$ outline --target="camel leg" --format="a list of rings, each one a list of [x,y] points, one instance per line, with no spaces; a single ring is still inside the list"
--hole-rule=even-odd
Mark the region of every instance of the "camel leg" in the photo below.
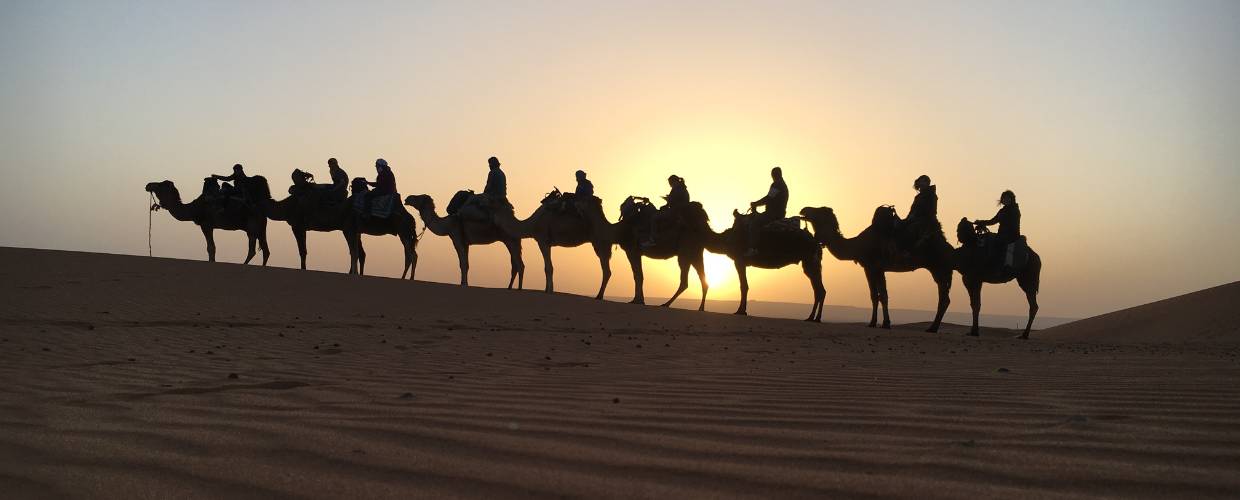
[[[300,270],[307,270],[307,257],[306,232],[304,229],[293,228],[293,232],[298,249],[300,260]]]
[[[248,248],[247,255],[242,265],[249,264],[256,254],[256,236],[252,233],[247,232]]]
[[[704,258],[700,252],[693,260],[692,265],[696,270],[698,275],[702,292],[698,311],[705,311],[705,307],[709,286],[707,282],[704,266]]]
[[[825,301],[825,288],[822,283],[822,272],[820,262],[816,265],[812,260],[808,260],[803,263],[803,269],[804,273],[810,281],[814,296],[814,303],[811,309],[810,315],[804,320],[811,322],[821,322],[821,310],[822,306]]]
[[[460,271],[460,286],[468,286],[469,256],[469,246],[464,242],[463,238],[453,238],[453,241],[458,258]]]
[[[265,229],[259,234],[259,238],[258,240],[261,252],[262,252],[262,265],[266,267],[271,254],[267,239]]]
[[[877,291],[876,280],[874,273],[870,268],[864,268],[864,271],[868,289],[872,305],[872,311],[871,318],[867,326],[871,328],[877,327],[877,319],[879,303],[879,296]]]
[[[611,252],[611,247],[610,243],[593,243],[595,252],[599,259],[602,273],[602,279],[600,288],[595,298],[597,300],[602,300],[604,296],[606,288],[611,277],[612,273],[610,266]]]
[[[885,277],[885,273],[880,269],[868,268],[866,271],[866,277],[869,284],[872,304],[872,315],[869,327],[878,327],[877,316],[880,304],[882,309],[883,321],[881,327],[885,329],[890,329],[891,325],[888,309],[888,302]]]
[[[366,253],[364,249],[364,246],[360,232],[357,237],[357,258],[358,268],[357,275],[364,275],[364,270],[366,259]]]
[[[660,306],[662,307],[669,307],[687,288],[688,273],[690,266],[690,262],[686,257],[677,255],[677,259],[679,267],[679,283],[677,289],[667,301]]]
[[[213,236],[213,229],[206,226],[199,226],[204,236],[206,243],[209,262],[216,262],[216,247]]]
[[[633,304],[645,304],[644,297],[644,274],[641,259],[641,255],[639,251],[634,250],[630,251],[626,251],[626,255],[629,261],[633,274],[635,290],[634,291],[634,298],[629,302]]]
[[[933,333],[937,333],[941,324],[943,316],[944,316],[950,303],[950,291],[953,271],[949,269],[944,272],[935,273],[934,277],[938,290],[938,302],[934,321],[926,331]]]
[[[1019,338],[1024,339],[1028,339],[1032,324],[1039,309],[1036,298],[1038,293],[1040,269],[1035,269],[1031,272],[1028,270],[1020,275],[1017,279],[1019,285],[1026,295],[1029,306],[1029,312],[1028,321],[1023,333]]]
[[[350,265],[348,273],[349,275],[358,274],[358,265],[360,245],[360,237],[355,234],[350,234],[346,232],[345,236],[349,251],[350,259]]]
[[[973,283],[964,283],[968,292],[972,314],[972,325],[968,336],[979,336],[979,318],[981,306],[981,295],[982,283],[980,281]]]
[[[554,274],[553,264],[551,258],[551,245],[547,242],[539,241],[538,245],[544,261],[544,268],[546,280],[545,287],[545,292],[549,293],[553,293],[554,289],[553,282],[553,272]]]
[[[523,279],[524,267],[520,242],[519,240],[513,241],[512,240],[503,242],[510,254],[510,280],[507,288],[512,289],[515,280],[519,290],[523,285]]]
[[[405,254],[405,264],[402,272],[401,279],[405,278],[406,272],[410,280],[414,280],[414,273],[416,269],[417,256],[416,251],[416,242],[412,234],[401,236],[402,243]]]
[[[736,261],[735,266],[737,270],[741,294],[740,303],[738,309],[734,314],[741,315],[747,315],[747,296],[749,288],[747,280],[746,265]]]

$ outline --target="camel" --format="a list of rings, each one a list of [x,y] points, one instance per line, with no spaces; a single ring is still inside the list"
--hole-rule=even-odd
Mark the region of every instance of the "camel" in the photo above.
[[[412,207],[418,212],[423,221],[424,227],[436,235],[449,237],[457,254],[461,273],[460,286],[468,286],[469,254],[469,245],[482,245],[500,242],[508,249],[511,261],[511,273],[508,288],[512,288],[515,280],[518,290],[523,288],[524,267],[520,239],[509,235],[493,222],[481,222],[467,219],[455,214],[442,217],[437,214],[433,199],[426,194],[408,196],[405,200],[405,205]]]
[[[595,299],[601,300],[611,276],[610,261],[615,231],[597,204],[588,204],[584,214],[575,213],[576,209],[557,188],[546,196],[537,210],[524,220],[517,220],[511,209],[494,210],[494,221],[506,234],[516,238],[533,238],[537,243],[543,258],[546,278],[545,292],[554,292],[553,277],[554,269],[551,257],[551,247],[575,247],[590,242],[599,260],[602,273],[601,285]],[[562,202],[568,205],[564,211],[557,208]]]
[[[301,270],[307,269],[307,250],[306,237],[307,231],[318,231],[325,232],[340,231],[344,234],[346,245],[350,240],[349,235],[344,233],[347,219],[353,216],[350,203],[346,201],[327,200],[329,194],[319,189],[323,186],[311,183],[299,185],[295,179],[301,178],[309,180],[311,177],[298,169],[293,172],[295,184],[290,190],[291,195],[283,200],[276,201],[269,199],[265,201],[265,213],[269,219],[288,223],[292,231],[298,247]],[[364,274],[365,253],[359,241],[358,248],[358,274]]]
[[[810,314],[804,321],[820,322],[826,293],[823,283],[821,262],[822,249],[809,232],[801,228],[778,230],[764,229],[756,248],[756,254],[748,256],[747,225],[750,216],[734,211],[734,225],[720,234],[711,233],[711,237],[707,239],[706,249],[714,253],[725,254],[733,260],[739,277],[741,296],[736,315],[747,315],[747,295],[749,289],[746,270],[749,266],[769,269],[776,269],[800,263],[813,289],[814,299]]]
[[[1001,284],[1015,279],[1027,298],[1029,309],[1027,325],[1019,338],[1027,340],[1035,317],[1039,308],[1036,299],[1040,283],[1041,260],[1039,255],[1031,248],[1027,248],[1027,259],[1013,269],[1006,267],[994,257],[989,248],[978,245],[989,238],[990,234],[985,228],[974,229],[974,225],[963,217],[957,227],[957,237],[962,246],[954,251],[954,268],[961,273],[963,283],[969,295],[972,312],[972,326],[968,336],[979,336],[978,319],[981,307],[981,290],[984,283]]]
[[[392,213],[387,217],[366,216],[353,212],[352,208],[359,196],[365,196],[368,189],[364,178],[355,178],[351,183],[353,195],[345,205],[348,211],[344,221],[343,230],[349,243],[350,261],[349,274],[360,274],[359,263],[364,257],[361,238],[362,234],[375,236],[394,235],[400,239],[404,252],[404,265],[400,279],[404,279],[406,275],[413,281],[418,258],[416,251],[417,239],[415,235],[416,222],[413,216],[399,203],[393,203]]]
[[[877,310],[881,302],[883,317],[882,328],[889,329],[891,325],[888,309],[888,299],[885,272],[907,272],[925,268],[929,270],[938,288],[938,301],[936,315],[927,332],[937,332],[950,301],[949,296],[953,271],[952,258],[952,249],[940,231],[921,246],[919,252],[907,253],[895,250],[892,237],[884,235],[881,228],[892,226],[895,215],[893,207],[884,206],[877,208],[872,225],[853,238],[846,238],[841,234],[837,217],[830,207],[807,207],[801,210],[800,215],[812,224],[817,242],[825,246],[833,256],[841,260],[851,260],[861,265],[865,273],[872,303],[872,315],[868,327],[877,326]]]
[[[266,266],[270,256],[266,233],[267,218],[260,206],[248,205],[237,199],[227,199],[222,207],[218,205],[218,200],[200,196],[187,204],[182,202],[179,192],[172,181],[146,183],[145,190],[155,196],[159,203],[151,209],[164,208],[177,220],[192,222],[200,227],[206,241],[209,262],[216,262],[216,247],[213,234],[214,230],[244,230],[248,238],[248,252],[243,264],[248,264],[255,256],[255,243],[258,242],[262,252],[262,265]],[[248,196],[262,200],[271,198],[265,177],[255,176],[250,178],[248,185]]]
[[[704,311],[709,287],[705,278],[704,255],[706,243],[712,234],[707,214],[699,202],[689,204],[683,224],[669,224],[652,246],[644,246],[645,236],[651,225],[651,218],[658,216],[658,211],[648,199],[630,196],[620,205],[621,220],[613,225],[615,241],[626,254],[633,272],[635,289],[634,298],[630,303],[644,304],[644,277],[641,258],[646,257],[662,260],[676,257],[680,270],[680,278],[677,290],[661,307],[669,307],[688,287],[688,273],[691,266],[697,272],[702,290],[698,311]]]

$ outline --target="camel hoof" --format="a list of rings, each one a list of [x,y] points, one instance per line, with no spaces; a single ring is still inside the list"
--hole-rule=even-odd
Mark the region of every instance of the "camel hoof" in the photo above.
[[[872,322],[867,325],[868,328],[875,328],[877,327],[877,323],[876,322]]]
[[[884,323],[881,328],[884,329],[889,330],[891,329],[891,325],[887,323]]]
[[[1023,340],[1028,340],[1029,338],[1028,334],[1026,333],[1015,338]]]
[[[630,301],[629,300],[629,304],[641,305],[645,305],[645,304],[644,300],[634,299]]]
[[[670,307],[671,303],[669,302],[659,305],[661,306],[658,307],[666,308]]]
[[[743,316],[747,316],[747,312],[738,310],[738,311],[735,312],[734,315]]]
[[[938,333],[939,329],[938,327],[931,327],[926,330],[925,331],[929,333]]]
[[[966,335],[968,336],[975,337],[979,337],[980,335],[978,331],[974,330],[975,331],[971,331]]]

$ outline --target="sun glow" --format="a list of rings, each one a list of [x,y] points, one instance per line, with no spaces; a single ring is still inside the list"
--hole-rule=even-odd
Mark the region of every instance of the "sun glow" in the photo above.
[[[727,256],[706,252],[704,255],[704,265],[707,283],[712,287],[717,287],[720,285],[736,279],[735,274],[735,268],[732,262]]]

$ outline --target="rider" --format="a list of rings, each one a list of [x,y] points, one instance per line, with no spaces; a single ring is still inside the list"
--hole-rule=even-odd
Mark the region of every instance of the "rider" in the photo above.
[[[975,226],[984,227],[999,223],[996,241],[996,249],[1000,249],[1004,258],[1004,265],[1009,268],[1013,267],[1014,263],[1015,244],[1020,238],[1020,222],[1021,214],[1014,193],[1010,190],[1004,190],[1000,196],[999,203],[1002,207],[992,219],[974,221]]]
[[[756,201],[750,203],[751,211],[761,206],[765,206],[766,210],[760,213],[756,213],[750,222],[748,234],[749,248],[746,255],[752,256],[757,254],[756,248],[762,228],[772,222],[785,218],[789,194],[788,188],[782,176],[782,169],[777,166],[771,170],[772,183],[766,196]]]
[[[332,183],[330,191],[332,198],[339,200],[345,200],[348,196],[349,179],[347,173],[339,166],[336,158],[330,158],[327,162]]]
[[[930,228],[937,219],[937,205],[938,199],[935,186],[927,175],[921,175],[914,181],[913,188],[918,191],[903,223],[903,239],[911,247],[917,247],[930,232]]]
[[[217,179],[214,176],[210,177],[204,178],[204,182],[201,195],[206,198],[213,199],[219,196],[220,192],[220,187]]]
[[[210,178],[225,181],[233,181],[232,185],[225,183],[220,191],[221,195],[228,196],[239,195],[244,198],[245,194],[245,185],[249,178],[245,173],[241,164],[236,164],[232,167],[233,173],[227,176],[212,174]]]
[[[684,179],[676,175],[672,175],[668,177],[668,183],[671,189],[668,195],[664,196],[666,203],[651,219],[650,233],[648,238],[643,244],[643,246],[654,246],[657,232],[657,223],[660,218],[670,218],[679,217],[682,209],[690,204],[690,196]]]
[[[396,183],[393,172],[386,161],[381,158],[376,160],[375,165],[377,173],[376,181],[372,182],[367,181],[366,184],[375,188],[366,193],[365,208],[363,211],[363,216],[367,216],[370,214],[372,205],[374,199],[383,196],[396,193]]]
[[[581,200],[588,200],[594,196],[594,187],[591,181],[588,180],[586,173],[582,170],[578,170],[575,175],[576,175],[577,186],[574,193],[577,198]]]
[[[490,207],[508,206],[506,183],[506,174],[502,171],[500,161],[495,157],[488,158],[489,171],[484,189],[483,194]]]

